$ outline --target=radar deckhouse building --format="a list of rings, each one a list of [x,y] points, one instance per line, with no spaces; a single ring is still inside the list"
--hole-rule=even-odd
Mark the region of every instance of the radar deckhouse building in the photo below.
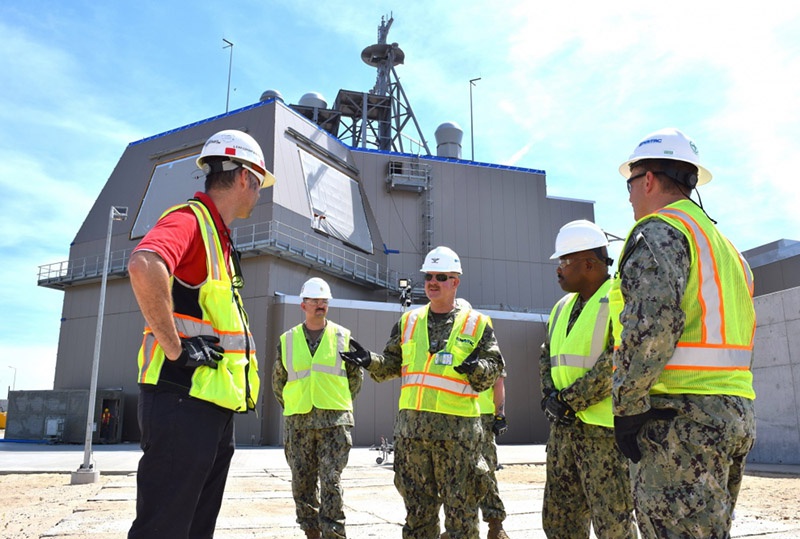
[[[375,86],[369,91],[340,90],[331,108],[322,96],[309,91],[295,104],[286,104],[278,91],[268,89],[255,104],[129,143],[70,246],[69,260],[39,267],[38,284],[64,292],[54,391],[88,388],[109,207],[128,206],[130,218],[113,226],[98,387],[119,389],[124,403],[120,438],[137,441],[136,402],[136,357],[144,325],[125,273],[130,252],[166,209],[191,197],[202,188],[194,161],[209,135],[224,129],[239,129],[253,135],[264,151],[267,166],[278,179],[273,189],[265,190],[250,219],[237,221],[231,235],[243,256],[244,298],[256,344],[262,379],[268,382],[280,333],[301,321],[298,292],[308,277],[323,276],[333,289],[329,318],[350,328],[361,343],[380,352],[401,312],[399,279],[410,279],[412,298],[424,302],[419,269],[428,249],[446,244],[460,254],[465,274],[458,292],[475,307],[491,315],[509,368],[507,415],[516,418],[506,443],[542,443],[548,434],[545,419],[538,412],[538,348],[543,339],[546,314],[562,293],[555,279],[556,264],[549,259],[556,233],[563,224],[574,219],[594,219],[592,202],[547,197],[545,171],[461,159],[461,130],[457,123],[444,121],[436,131],[436,155],[432,154],[395,70],[408,60],[398,44],[387,41],[393,18],[381,20],[377,42],[361,51],[361,60],[378,71]],[[367,379],[356,403],[355,445],[370,445],[391,434],[400,383],[377,385]],[[241,444],[281,444],[281,412],[266,383],[258,405],[261,413],[237,417],[237,441]]]

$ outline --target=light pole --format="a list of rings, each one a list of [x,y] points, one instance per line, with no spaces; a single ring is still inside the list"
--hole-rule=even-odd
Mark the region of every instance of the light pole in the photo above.
[[[481,80],[481,77],[469,80],[470,86],[470,124],[471,146],[471,158],[474,162],[474,138],[473,115],[473,110],[472,89],[474,85],[475,87],[475,82]]]
[[[234,44],[228,40],[224,38],[221,39],[227,44],[222,49],[230,48],[229,71],[228,78],[228,82],[226,102],[226,113],[228,112],[229,108],[230,83],[231,81],[232,57]]]
[[[91,464],[92,448],[92,439],[94,423],[94,413],[96,397],[102,331],[107,278],[109,263],[112,229],[113,221],[126,221],[128,208],[111,206],[109,214],[102,275],[94,350],[89,393],[87,418],[85,436],[84,461],[77,471],[72,473],[71,484],[84,484],[97,482],[99,478],[99,471]]]
[[[14,371],[11,390],[15,390],[15,383],[17,371],[17,368],[13,366],[9,366],[7,367],[14,370]]]

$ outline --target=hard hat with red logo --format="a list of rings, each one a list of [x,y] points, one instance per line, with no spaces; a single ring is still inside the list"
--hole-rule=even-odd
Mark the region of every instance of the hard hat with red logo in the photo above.
[[[262,188],[269,187],[275,183],[275,178],[271,172],[266,169],[263,153],[259,145],[251,135],[238,130],[223,130],[211,136],[206,142],[196,162],[198,167],[207,175],[213,170],[207,159],[212,157],[227,158],[222,161],[222,171],[235,170],[239,165],[252,172],[259,180]]]

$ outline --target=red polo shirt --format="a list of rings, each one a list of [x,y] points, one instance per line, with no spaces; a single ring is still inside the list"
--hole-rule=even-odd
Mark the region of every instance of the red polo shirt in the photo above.
[[[190,208],[182,208],[162,217],[156,224],[142,239],[133,252],[148,251],[158,254],[166,264],[170,273],[185,284],[194,286],[204,282],[207,276],[207,259],[198,220]],[[222,242],[223,252],[227,261],[231,251],[231,245],[228,239],[229,230],[225,225],[213,201],[204,192],[198,192],[193,196],[208,208],[213,219]]]

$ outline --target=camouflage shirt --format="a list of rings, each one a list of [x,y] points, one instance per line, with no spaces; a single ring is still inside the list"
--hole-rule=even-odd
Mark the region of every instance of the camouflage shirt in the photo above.
[[[585,374],[562,391],[561,398],[576,412],[582,411],[610,396],[612,385],[613,359],[614,346],[613,337],[609,331],[607,346],[595,363]],[[556,390],[551,374],[551,356],[549,336],[548,330],[541,348],[540,363],[540,375],[543,397]],[[579,317],[586,303],[579,296],[571,311],[567,331],[569,332]]]
[[[450,440],[454,439],[475,440],[482,440],[481,417],[465,417],[433,412],[400,409],[395,421],[394,436],[432,440]],[[467,377],[471,386],[477,393],[491,388],[504,370],[505,364],[492,328],[488,324],[478,345],[479,355],[478,367]],[[371,378],[377,382],[387,381],[401,376],[402,359],[400,327],[399,321],[393,328],[382,355],[371,353],[372,360],[368,369]],[[452,330],[455,318],[461,307],[457,307],[447,315],[429,312],[427,323],[429,340],[432,350],[443,350]]]
[[[651,408],[649,391],[672,356],[683,330],[685,317],[681,304],[690,271],[691,253],[687,239],[680,231],[659,219],[653,218],[638,223],[632,231],[622,254],[619,267],[624,304],[620,319],[622,326],[621,342],[614,358],[615,367],[612,393],[614,414],[624,416],[644,413]]]
[[[284,416],[286,428],[303,429],[317,429],[343,425],[354,426],[354,413],[350,411],[319,409],[313,406],[311,411],[305,414],[299,414],[288,416]],[[282,362],[281,345],[277,346],[277,353],[272,373],[272,385],[274,396],[283,409],[283,391],[288,379],[288,374]],[[345,363],[351,396],[354,401],[361,388],[363,380],[363,373],[361,368]],[[319,335],[312,337],[303,323],[304,334],[312,356],[319,345]]]

